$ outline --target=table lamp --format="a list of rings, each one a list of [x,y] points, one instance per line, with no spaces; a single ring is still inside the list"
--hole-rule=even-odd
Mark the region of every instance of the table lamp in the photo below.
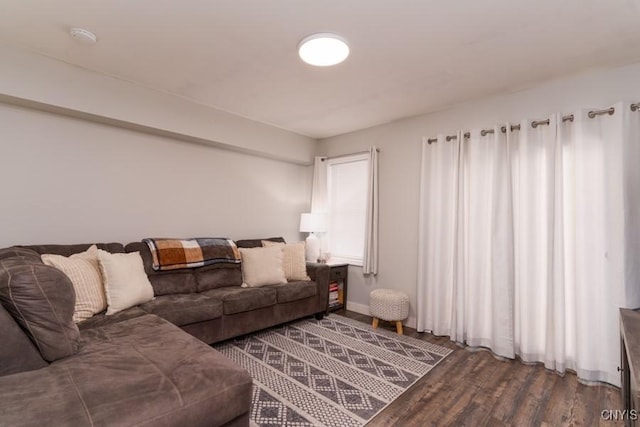
[[[300,232],[307,232],[310,234],[306,239],[305,250],[306,256],[306,260],[310,262],[317,262],[320,255],[320,241],[314,233],[326,231],[326,215],[317,213],[302,213],[300,221]]]

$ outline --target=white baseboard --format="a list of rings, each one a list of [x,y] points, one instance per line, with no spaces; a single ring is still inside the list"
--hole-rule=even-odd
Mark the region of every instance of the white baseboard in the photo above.
[[[361,304],[347,301],[347,305],[346,309],[360,314],[366,315],[370,315],[370,312],[369,305]]]
[[[352,302],[347,302],[346,309],[357,313],[369,316],[371,315],[369,305],[356,303]],[[407,326],[412,328],[416,328],[417,320],[414,316],[411,316],[402,323]]]

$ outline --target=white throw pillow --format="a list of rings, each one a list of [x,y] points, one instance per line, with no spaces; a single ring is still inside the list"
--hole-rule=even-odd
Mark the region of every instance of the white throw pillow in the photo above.
[[[151,300],[155,297],[152,286],[144,270],[143,262],[139,252],[111,254],[105,251],[99,250],[98,257],[104,281],[107,303],[107,315],[111,315],[123,310]]]
[[[310,280],[306,270],[305,247],[305,242],[291,243],[287,244],[280,242],[275,242],[263,240],[262,243],[263,247],[279,246],[279,247],[283,248],[283,268],[287,281],[299,281]]]
[[[286,277],[283,268],[283,252],[282,247],[276,246],[271,247],[239,248],[242,260],[243,287],[261,287],[259,286],[287,283]]]
[[[106,309],[107,305],[102,276],[100,271],[98,259],[98,250],[96,245],[92,245],[87,251],[80,253],[74,254],[69,257],[53,254],[43,254],[41,257],[44,264],[55,267],[65,273],[71,281],[76,295],[73,319],[75,323],[81,322]]]

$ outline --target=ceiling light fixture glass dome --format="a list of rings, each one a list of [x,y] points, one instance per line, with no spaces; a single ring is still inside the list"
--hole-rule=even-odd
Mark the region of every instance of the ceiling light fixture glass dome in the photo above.
[[[301,59],[308,64],[316,66],[329,66],[338,64],[342,62],[348,57],[350,52],[349,47],[343,38],[333,33],[316,33],[305,38],[298,44],[298,52]]]

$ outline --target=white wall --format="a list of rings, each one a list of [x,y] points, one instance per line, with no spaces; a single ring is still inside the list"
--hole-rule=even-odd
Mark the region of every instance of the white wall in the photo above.
[[[227,236],[233,238],[251,238],[281,235],[290,241],[303,238],[298,232],[299,214],[308,209],[312,173],[308,167],[170,139],[0,103],[0,248],[14,244],[69,243],[112,241],[125,243],[147,237]]]
[[[349,267],[349,278],[348,309],[368,313],[369,292],[373,289],[385,287],[402,290],[409,294],[412,307],[408,324],[415,327],[417,261],[420,159],[422,136],[433,137],[440,133],[447,134],[458,129],[484,128],[509,121],[516,122],[526,118],[543,118],[554,112],[569,113],[579,108],[605,108],[619,100],[640,102],[640,64],[608,70],[600,70],[585,74],[557,80],[514,93],[482,99],[442,111],[394,122],[321,141],[319,149],[320,154],[331,156],[361,151],[374,144],[381,149],[380,158],[380,268],[377,278],[364,278],[360,267]]]
[[[311,164],[318,144],[314,139],[192,102],[176,96],[136,85],[119,79],[103,75],[34,53],[7,46],[0,43],[0,100],[3,95],[22,100],[40,103],[49,106],[87,113],[107,119],[112,119],[196,138],[221,146],[304,164]]]

